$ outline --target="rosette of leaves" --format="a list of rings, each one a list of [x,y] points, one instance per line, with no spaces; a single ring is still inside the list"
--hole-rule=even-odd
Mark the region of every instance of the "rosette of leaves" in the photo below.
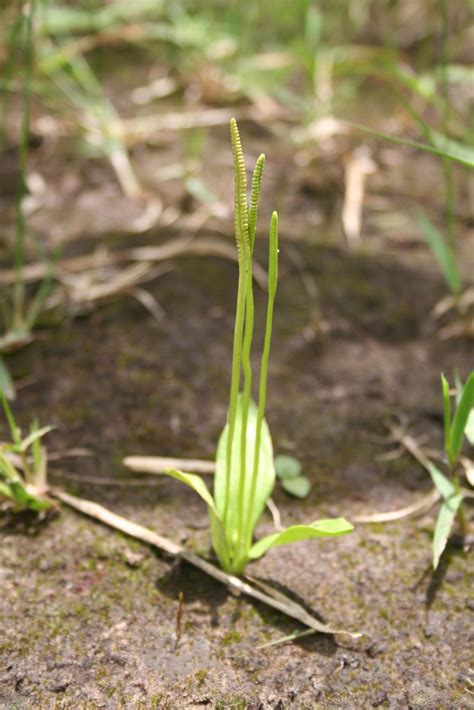
[[[273,211],[269,233],[268,294],[266,321],[258,387],[258,404],[252,400],[252,383],[251,350],[254,328],[254,305],[252,267],[258,209],[265,158],[263,154],[258,158],[253,174],[250,198],[248,202],[245,163],[238,128],[233,118],[230,124],[234,169],[235,197],[235,231],[239,270],[228,417],[217,446],[213,496],[200,476],[173,469],[168,470],[166,474],[183,482],[195,490],[207,504],[210,516],[212,545],[223,569],[232,574],[241,574],[247,563],[260,557],[272,547],[307,539],[338,536],[350,532],[354,527],[344,518],[318,520],[309,524],[295,525],[254,542],[253,533],[275,484],[275,472],[272,441],[265,417],[268,368],[272,332],[273,312],[278,280],[278,215]]]

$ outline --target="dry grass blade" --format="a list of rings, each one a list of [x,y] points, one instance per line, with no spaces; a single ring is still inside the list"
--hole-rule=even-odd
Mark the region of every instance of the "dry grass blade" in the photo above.
[[[437,489],[433,488],[433,490],[416,503],[397,510],[379,513],[365,515],[353,516],[352,521],[359,523],[367,523],[390,522],[417,515],[430,509],[441,497]]]
[[[53,272],[53,277],[58,273],[63,275],[82,272],[88,269],[96,269],[126,262],[159,262],[182,256],[215,256],[236,262],[235,248],[229,243],[218,238],[178,238],[172,239],[162,245],[154,246],[137,247],[110,253],[105,251],[100,251],[96,253],[63,260],[56,267]],[[51,267],[49,263],[36,263],[24,267],[24,278],[26,282],[33,282],[43,279],[46,274],[50,273]],[[253,275],[255,280],[262,289],[266,289],[267,277],[266,272],[259,264],[255,263],[253,269]],[[6,285],[13,284],[15,277],[13,268],[0,272],[0,284]]]
[[[303,607],[271,587],[259,581],[257,588],[235,576],[227,574],[211,563],[170,540],[148,529],[110,511],[97,503],[70,495],[58,489],[53,489],[49,492],[56,498],[74,509],[130,536],[174,556],[178,556],[236,592],[248,596],[276,609],[317,632],[333,634],[345,634],[357,639],[361,634],[354,634],[344,630],[334,629],[322,623],[309,614]]]
[[[363,145],[355,149],[346,164],[345,171],[345,191],[343,208],[342,213],[342,222],[347,241],[350,247],[355,247],[361,244],[361,236],[362,214],[365,191],[365,182],[367,176],[375,171],[375,164],[370,155],[369,149]]]
[[[428,510],[441,498],[439,491],[434,487],[430,492],[417,502],[401,509],[379,513],[355,516],[353,518],[354,522],[363,523],[391,522],[419,514]],[[407,434],[401,426],[391,423],[388,427],[393,439],[400,444],[400,448],[405,449],[425,468],[429,467],[430,461],[415,439],[411,436]],[[401,451],[397,449],[397,457]]]
[[[127,456],[123,461],[124,466],[133,471],[142,473],[159,474],[165,473],[169,469],[177,469],[190,470],[194,473],[201,474],[213,474],[215,471],[215,465],[214,461],[195,459],[187,459],[167,457],[137,456]]]

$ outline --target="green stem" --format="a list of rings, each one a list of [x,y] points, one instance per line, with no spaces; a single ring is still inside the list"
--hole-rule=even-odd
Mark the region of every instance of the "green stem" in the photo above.
[[[238,531],[239,547],[246,542],[245,532],[243,526],[244,502],[246,478],[247,436],[248,414],[251,396],[252,378],[250,355],[254,325],[254,305],[252,275],[252,265],[250,260],[246,296],[245,319],[245,328],[242,353],[242,366],[244,377],[244,388],[242,402],[241,433],[240,450],[240,464],[238,498]]]
[[[468,532],[468,527],[463,502],[461,502],[458,509],[458,513],[457,513],[463,537],[466,537]],[[461,494],[461,490],[459,477],[457,469],[457,465],[455,462],[452,467],[451,474],[456,494],[459,495]]]
[[[36,7],[36,0],[29,0],[27,13],[25,20],[24,68],[23,81],[23,108],[19,150],[18,181],[16,195],[16,217],[14,254],[15,270],[15,281],[13,295],[13,328],[22,330],[25,293],[25,287],[23,275],[23,264],[24,240],[26,228],[26,222],[23,211],[23,201],[26,191],[25,179],[27,167],[30,115],[30,90],[33,55],[33,24]]]
[[[226,455],[226,479],[223,518],[224,527],[226,525],[229,503],[232,457],[232,448],[235,430],[237,406],[240,383],[245,306],[248,278],[249,251],[246,189],[246,174],[240,137],[235,119],[231,119],[230,125],[234,165],[235,185],[235,233],[238,253],[239,271],[239,276],[234,337],[231,382],[229,407],[228,414],[228,431]]]
[[[244,375],[244,389],[242,403],[239,486],[238,493],[238,523],[239,557],[245,560],[246,556],[246,520],[244,520],[245,504],[245,494],[247,478],[247,441],[248,415],[251,397],[252,383],[252,373],[250,356],[254,329],[254,304],[252,270],[252,258],[255,239],[256,225],[265,158],[263,154],[258,159],[253,173],[250,203],[248,211],[248,236],[249,244],[248,267],[248,274],[245,315],[245,326],[242,355],[242,367]]]
[[[250,548],[253,531],[254,503],[258,476],[262,426],[265,414],[269,356],[270,352],[273,321],[273,313],[278,277],[278,218],[277,213],[273,212],[271,221],[270,232],[268,281],[268,298],[264,345],[261,360],[258,409],[257,416],[255,440],[254,460],[251,484],[249,494],[248,519],[246,543]]]

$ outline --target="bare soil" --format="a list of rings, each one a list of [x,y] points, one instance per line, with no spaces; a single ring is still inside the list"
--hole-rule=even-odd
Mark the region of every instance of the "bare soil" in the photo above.
[[[426,710],[472,708],[473,633],[472,560],[454,538],[436,575],[431,572],[431,539],[435,511],[415,520],[383,525],[358,525],[353,534],[337,540],[303,543],[273,551],[251,567],[251,572],[286,588],[328,623],[363,633],[361,640],[315,635],[288,645],[259,649],[261,644],[293,632],[299,625],[274,611],[236,596],[194,569],[164,557],[65,508],[41,524],[33,517],[1,517],[0,708],[266,708],[380,708]],[[439,342],[429,311],[445,289],[434,270],[412,266],[407,259],[348,253],[336,247],[294,243],[282,233],[282,262],[269,383],[268,416],[276,451],[297,454],[314,486],[308,499],[299,502],[277,489],[274,496],[285,523],[392,509],[413,503],[431,488],[429,478],[416,462],[406,455],[390,463],[376,460],[384,451],[385,419],[405,414],[414,434],[427,433],[430,445],[442,445],[439,373],[458,367],[464,376],[472,363],[472,345],[466,341]],[[24,384],[16,409],[23,425],[34,416],[57,427],[48,437],[51,452],[86,446],[93,456],[51,462],[51,481],[75,493],[97,501],[206,555],[209,550],[206,511],[198,498],[175,481],[142,478],[125,486],[121,459],[128,453],[212,457],[226,411],[234,304],[235,266],[212,257],[177,261],[174,270],[155,281],[150,288],[167,314],[159,324],[132,299],[122,298],[99,308],[86,318],[67,319],[9,361],[15,375]],[[180,592],[184,595],[183,634],[176,642],[176,616]],[[257,292],[257,326],[263,323],[265,296]],[[317,299],[305,291],[302,276],[317,283]],[[258,535],[271,531],[271,519],[264,517]],[[155,242],[171,235],[150,235]]]

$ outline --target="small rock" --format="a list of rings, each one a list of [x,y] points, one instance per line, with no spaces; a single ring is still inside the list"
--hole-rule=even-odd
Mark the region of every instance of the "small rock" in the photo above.
[[[58,681],[48,689],[55,693],[60,693],[65,692],[69,685],[69,681]]]
[[[373,708],[374,707],[378,707],[388,700],[388,694],[385,690],[381,690],[376,693],[373,698],[371,703]]]
[[[125,561],[128,566],[132,568],[137,568],[141,566],[146,558],[146,554],[139,552],[135,552],[127,548],[123,554]]]
[[[386,652],[387,648],[387,644],[385,643],[375,641],[366,651],[369,657],[373,658]]]

